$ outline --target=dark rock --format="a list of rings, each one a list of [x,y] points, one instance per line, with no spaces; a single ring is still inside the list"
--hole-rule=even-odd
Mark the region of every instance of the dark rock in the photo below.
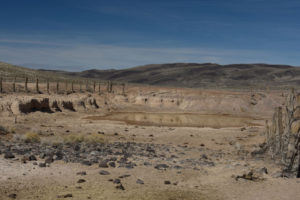
[[[115,168],[116,166],[115,162],[111,161],[113,162],[109,162],[108,165],[111,167]]]
[[[98,173],[101,175],[110,175],[110,173],[108,171],[102,170]]]
[[[36,161],[37,159],[35,155],[30,155],[28,158],[29,161]]]
[[[76,182],[79,183],[83,183],[87,181],[84,179],[80,179]]]
[[[201,158],[202,157],[204,159],[208,159],[207,155],[206,154],[202,154]]]
[[[152,166],[152,164],[146,161],[145,163],[144,161],[144,165],[147,166]]]
[[[90,166],[93,164],[88,160],[85,160],[81,161],[82,166],[83,165]]]
[[[136,182],[138,184],[144,184],[144,181],[140,179],[137,179]]]
[[[121,184],[120,184],[116,186],[116,189],[125,190],[124,186]]]
[[[10,152],[6,152],[4,155],[4,158],[7,159],[11,159],[15,158],[14,154]]]
[[[100,168],[108,168],[108,163],[107,165],[108,161],[106,160],[104,160],[100,162],[99,165]]]
[[[14,199],[16,199],[17,196],[14,192],[13,194],[9,194],[8,197]]]
[[[169,166],[165,164],[159,164],[157,165],[153,168],[160,170],[166,169],[170,167]]]
[[[48,156],[45,160],[46,165],[47,164],[50,164],[54,162],[54,160],[52,156]]]
[[[117,179],[113,180],[113,183],[116,184],[120,184],[121,182],[121,180],[120,179]]]
[[[80,171],[82,172],[78,172],[77,175],[86,175],[88,174],[84,171]]]
[[[131,176],[132,175],[127,174],[119,176],[119,178],[126,178]]]
[[[9,132],[8,133],[7,129],[2,126],[0,126],[0,135],[7,135]]]
[[[63,195],[58,195],[57,198],[72,198],[74,196],[71,194],[67,194]]]
[[[264,174],[268,174],[268,171],[266,167],[262,167],[264,168],[260,169],[260,173]]]
[[[38,165],[38,163],[37,162],[33,162],[33,165]]]
[[[43,168],[46,167],[46,163],[39,163],[39,167]]]
[[[167,180],[163,182],[165,183],[164,184],[168,185],[172,183],[171,182]]]

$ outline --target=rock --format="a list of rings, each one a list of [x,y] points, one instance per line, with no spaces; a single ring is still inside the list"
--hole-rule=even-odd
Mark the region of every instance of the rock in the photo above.
[[[99,165],[100,168],[108,168],[108,163],[107,165],[108,161],[106,160],[104,160],[100,162]]]
[[[15,158],[14,154],[10,152],[6,152],[4,155],[4,158],[7,159],[11,159]]]
[[[2,126],[0,126],[0,135],[7,135],[9,132],[8,133],[7,129]]]
[[[29,161],[37,161],[37,159],[35,155],[30,155],[28,158]]]
[[[110,175],[110,173],[108,171],[102,170],[98,173],[101,175]]]
[[[10,194],[7,196],[12,199],[16,199],[17,195],[14,193]]]
[[[46,163],[39,163],[39,167],[43,168],[46,167]]]
[[[259,171],[261,174],[268,174],[268,171],[266,167],[261,168]]]
[[[111,161],[113,162],[109,162],[108,165],[111,167],[115,168],[116,166],[115,162]]]
[[[88,160],[85,160],[81,161],[82,166],[83,165],[90,166],[93,164]]]
[[[63,195],[58,195],[57,198],[72,198],[74,196],[71,194],[67,194]]]
[[[78,172],[77,175],[86,175],[88,174],[84,171],[80,171],[82,172]]]
[[[172,183],[171,182],[167,180],[166,181],[165,179],[164,184],[168,185]]]
[[[121,184],[120,184],[116,186],[116,189],[125,190],[124,186]]]
[[[119,176],[119,178],[126,178],[131,176],[132,175],[127,174]]]
[[[170,167],[169,166],[165,164],[159,164],[157,165],[153,168],[160,170],[166,169]]]
[[[120,179],[116,179],[112,181],[114,182],[112,183],[116,184],[120,184],[121,183]]]
[[[144,184],[144,181],[140,179],[137,179],[136,182],[138,184]]]
[[[83,183],[87,181],[84,179],[80,179],[76,182],[79,183]]]
[[[46,158],[45,161],[46,164],[50,164],[54,162],[54,160],[52,156],[50,156]]]
[[[205,159],[209,159],[208,158],[206,154],[202,154],[201,158]]]
[[[33,162],[33,165],[38,165],[38,163],[37,162]]]

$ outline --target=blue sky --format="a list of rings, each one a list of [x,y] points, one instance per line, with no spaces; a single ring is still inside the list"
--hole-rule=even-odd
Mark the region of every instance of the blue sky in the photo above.
[[[296,0],[167,0],[113,0],[107,1],[95,0],[0,0],[0,60],[11,63],[40,68],[47,68],[78,71],[93,68],[103,69],[114,68],[123,68],[155,63],[194,62],[211,62],[223,64],[236,63],[263,63],[300,65],[300,1]]]

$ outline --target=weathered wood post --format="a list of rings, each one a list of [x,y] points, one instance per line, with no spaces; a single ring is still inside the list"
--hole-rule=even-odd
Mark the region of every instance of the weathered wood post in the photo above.
[[[124,97],[125,93],[125,83],[123,83],[122,86],[122,94]]]
[[[59,93],[59,81],[57,81],[56,88],[56,93]]]
[[[100,95],[101,91],[100,81],[98,85],[98,91]]]
[[[71,87],[71,92],[74,93],[74,82],[72,80]]]
[[[14,77],[13,86],[13,92],[16,92],[16,77]]]
[[[109,94],[109,90],[110,86],[108,85],[110,85],[110,81],[107,81],[107,91]]]
[[[28,77],[26,77],[25,80],[25,91],[27,94],[28,90]]]
[[[80,80],[80,92],[82,92],[82,82]]]
[[[3,79],[4,78],[0,77],[0,93],[4,92],[3,91],[3,84],[2,86]]]
[[[50,86],[49,79],[47,79],[47,93],[50,94]]]
[[[37,77],[36,82],[36,92],[39,93],[39,79]]]
[[[97,91],[96,90],[96,82],[94,80],[93,87],[93,92]]]
[[[113,90],[113,84],[111,80],[110,82],[110,90],[109,88],[110,92],[110,94]]]
[[[88,91],[89,83],[87,79],[86,84],[86,91]]]

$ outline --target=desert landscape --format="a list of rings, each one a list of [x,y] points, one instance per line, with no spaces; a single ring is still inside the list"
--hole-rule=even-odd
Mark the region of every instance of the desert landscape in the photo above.
[[[246,200],[261,199],[296,200],[300,197],[299,162],[299,114],[298,107],[300,103],[296,85],[292,91],[290,87],[273,89],[265,84],[265,89],[255,89],[251,86],[238,89],[238,85],[232,88],[219,89],[213,85],[213,80],[204,88],[198,87],[194,88],[180,87],[163,84],[155,85],[119,82],[110,77],[111,82],[99,82],[100,87],[93,91],[93,78],[83,77],[91,82],[90,89],[76,85],[61,85],[57,92],[56,81],[50,81],[50,87],[41,77],[37,92],[35,79],[27,84],[25,92],[24,79],[3,79],[0,97],[0,199],[114,199],[209,200]],[[6,62],[1,69],[4,78],[19,70],[17,74],[25,74],[24,69],[16,66],[7,67]],[[36,74],[57,73],[57,77],[64,75],[65,80],[83,78],[78,75],[33,70]]]

